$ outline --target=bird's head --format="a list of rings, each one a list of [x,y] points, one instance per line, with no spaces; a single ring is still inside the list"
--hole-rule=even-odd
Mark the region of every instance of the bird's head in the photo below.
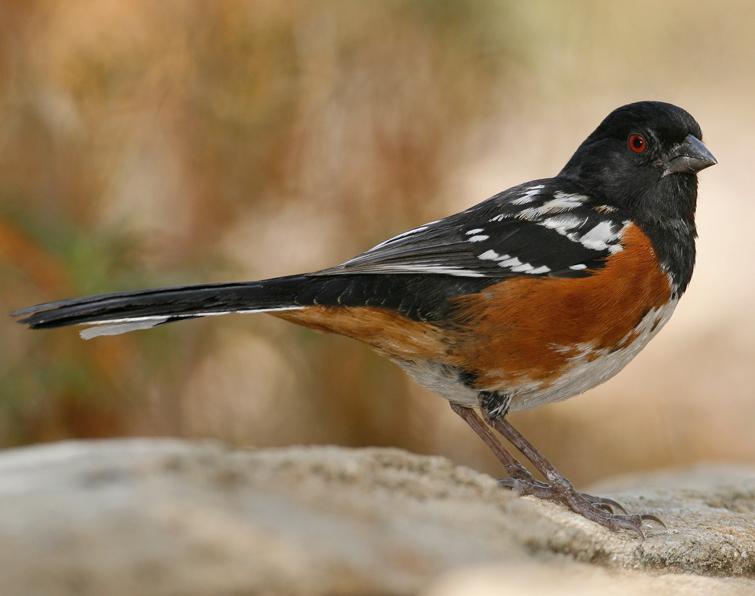
[[[682,221],[693,225],[697,193],[697,172],[718,162],[703,144],[700,126],[688,112],[672,104],[653,101],[644,101],[623,106],[610,113],[597,128],[579,147],[560,174],[577,182],[606,201],[631,212],[639,218],[661,224]]]

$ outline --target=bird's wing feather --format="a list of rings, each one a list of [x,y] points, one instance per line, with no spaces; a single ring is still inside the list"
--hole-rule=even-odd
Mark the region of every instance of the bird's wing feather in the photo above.
[[[412,229],[383,242],[338,266],[319,272],[324,275],[353,274],[438,274],[465,277],[507,277],[522,275],[580,276],[602,266],[609,255],[622,249],[621,238],[627,222],[623,214],[593,198],[577,191],[566,182],[552,179],[529,183],[513,188],[461,213]]]

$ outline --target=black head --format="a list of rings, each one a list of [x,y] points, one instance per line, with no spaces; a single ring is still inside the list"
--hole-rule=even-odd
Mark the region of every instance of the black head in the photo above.
[[[703,144],[700,126],[691,115],[681,108],[668,103],[647,101],[627,105],[614,110],[580,146],[559,175],[573,180],[594,196],[629,213],[633,222],[640,226],[650,239],[663,268],[672,277],[675,295],[681,295],[690,280],[694,266],[696,229],[694,218],[697,196],[697,172],[718,162]]]
[[[663,224],[681,220],[693,226],[697,192],[697,172],[716,163],[715,159],[703,144],[700,126],[688,112],[672,104],[645,100],[615,109],[580,146],[559,175],[576,181],[603,200],[629,211],[639,219]]]

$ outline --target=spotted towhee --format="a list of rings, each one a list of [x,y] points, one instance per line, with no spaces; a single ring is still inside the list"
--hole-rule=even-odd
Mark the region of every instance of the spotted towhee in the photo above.
[[[666,323],[689,283],[695,259],[697,172],[717,162],[703,144],[700,126],[689,113],[671,104],[646,101],[617,108],[585,140],[556,177],[522,183],[464,211],[404,232],[337,266],[312,273],[252,282],[215,284],[118,293],[46,303],[13,313],[33,329],[85,324],[84,338],[121,333],[191,318],[241,312],[265,312],[300,325],[344,335],[366,342],[405,370],[420,383],[441,395],[490,447],[511,475],[501,483],[520,492],[560,502],[582,515],[609,528],[641,531],[642,521],[658,519],[651,515],[630,515],[615,501],[578,493],[505,419],[506,413],[572,397],[608,379],[622,369]],[[491,427],[516,446],[544,477],[536,480],[501,444]]]

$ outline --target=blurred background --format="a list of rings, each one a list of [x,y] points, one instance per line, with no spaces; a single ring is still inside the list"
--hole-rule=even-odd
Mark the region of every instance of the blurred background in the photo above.
[[[633,100],[658,99],[680,104],[697,117],[720,164],[700,175],[699,260],[694,280],[667,328],[620,376],[579,398],[512,416],[513,422],[575,482],[584,483],[614,473],[677,466],[702,460],[755,461],[755,287],[752,240],[755,205],[752,188],[755,73],[754,7],[751,3],[474,1],[408,0],[314,2],[143,0],[0,0],[0,311],[81,294],[182,283],[253,279],[317,269],[342,261],[397,232],[462,209],[518,182],[555,174],[582,140],[611,109]],[[349,339],[318,334],[269,317],[236,315],[85,342],[71,329],[32,333],[0,317],[0,447],[72,438],[142,435],[221,439],[239,445],[333,444],[395,446],[440,455],[491,473],[501,472],[486,448],[440,399],[413,384],[395,367]]]

